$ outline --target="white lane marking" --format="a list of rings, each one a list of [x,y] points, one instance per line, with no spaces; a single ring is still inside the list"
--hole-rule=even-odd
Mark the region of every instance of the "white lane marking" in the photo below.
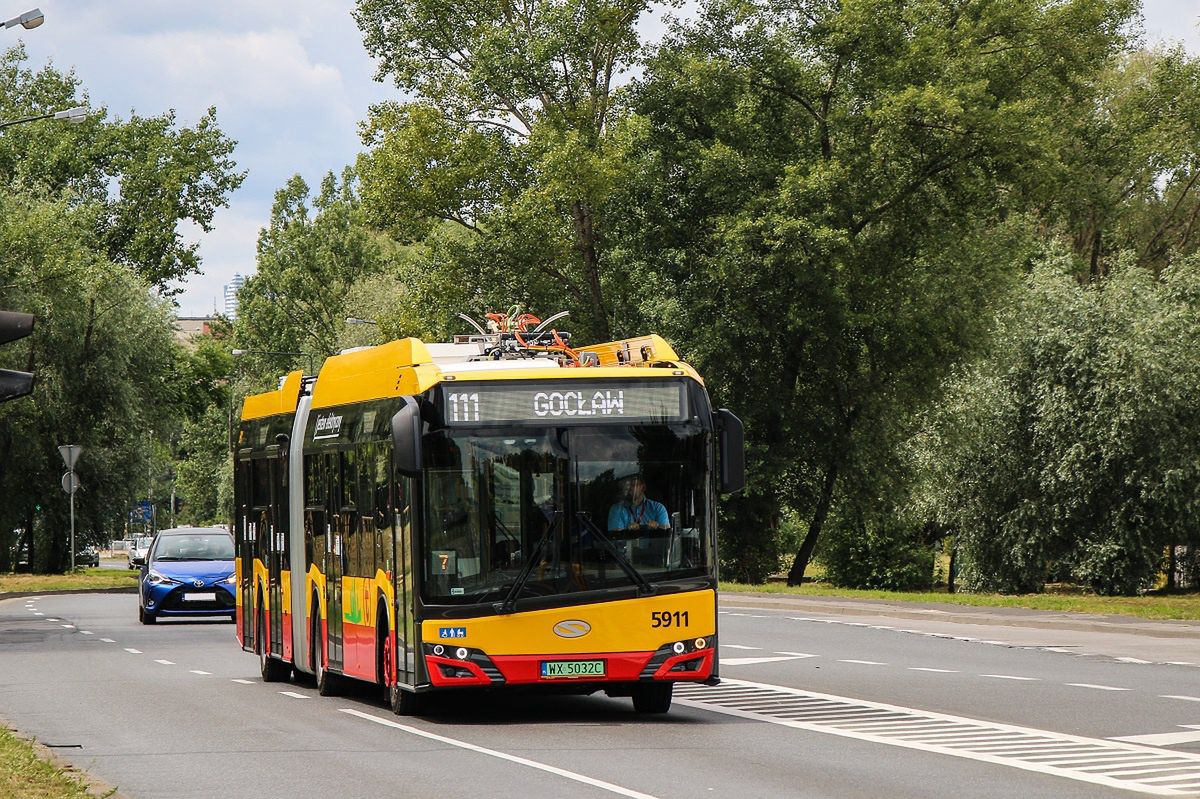
[[[74,629],[75,625],[69,624],[61,624],[60,626],[64,628],[70,629]]]
[[[34,614],[35,615],[40,616],[44,616],[45,614],[39,611],[35,611]]]
[[[1107,691],[1129,691],[1129,688],[1109,686],[1096,684],[1080,683],[1067,683],[1068,686],[1086,688]]]
[[[674,701],[681,705],[797,729],[991,763],[1078,781],[1157,795],[1176,796],[1189,795],[1190,781],[1200,775],[1200,755],[991,722],[732,678],[725,678],[719,687],[700,690],[678,685]],[[784,707],[788,701],[800,702],[799,708],[813,701],[875,710],[883,716],[901,716],[933,722],[948,722],[960,732],[929,734],[848,729],[859,721],[819,720],[809,711],[792,711],[785,717],[764,708]],[[1178,765],[1183,773],[1167,778],[1122,777],[1113,772],[1135,768],[1133,761],[1143,762],[1142,758],[1159,760],[1163,769]],[[1056,762],[1066,762],[1072,752],[1096,756],[1102,753],[1118,761],[1101,773],[1096,763],[1087,763],[1086,769],[1049,765],[1039,760],[1051,754]],[[1011,743],[967,745],[964,740],[1000,740],[1006,735]],[[1010,754],[999,749],[1018,749]],[[768,696],[776,697],[768,704]]]
[[[982,674],[978,676],[1000,679],[1019,681],[1040,681],[1040,678],[1021,676],[994,674]]]
[[[241,684],[250,685],[254,684],[253,681],[242,679],[235,679],[230,680],[233,682]]]
[[[132,654],[141,654],[143,653],[139,650],[134,648],[125,648],[124,652],[125,651]]]
[[[959,671],[947,669],[927,667],[909,667],[908,670],[937,673],[960,673]]]
[[[279,691],[280,694],[286,696],[298,699],[306,699],[310,698],[309,696],[295,692],[291,691]]]
[[[1177,725],[1193,732],[1182,732],[1128,736],[1110,738],[1114,740],[1153,746],[1169,746],[1187,743],[1200,742],[1200,725]]]
[[[200,670],[190,670],[190,674],[191,673],[199,675],[203,675],[207,676],[212,674],[206,671]]]
[[[773,656],[771,657],[755,657],[733,658],[721,658],[720,663],[722,666],[727,665],[737,666],[742,665],[748,665],[796,660],[801,658],[790,656],[783,656],[781,657]]]
[[[85,635],[91,635],[95,634],[92,631],[82,630],[81,629],[80,634]]]
[[[657,799],[651,795],[647,794],[553,766],[433,733],[414,727],[349,708],[342,708],[341,712],[382,725],[391,727],[411,734],[539,770],[634,799]]]
[[[59,622],[60,620],[56,618],[46,618],[45,620],[49,622]]]
[[[838,662],[854,664],[869,665],[884,666],[889,664],[879,662],[866,660],[846,659],[838,660]]]
[[[100,639],[102,642],[115,643],[115,640],[110,638],[103,637]]]
[[[156,659],[155,662],[164,665],[175,665],[175,663],[171,661],[163,659]]]
[[[1153,662],[1150,661],[1132,657],[1119,657],[1115,660],[1121,662],[1137,664],[1149,664]]]
[[[759,647],[731,644],[722,644],[719,646],[726,648],[732,649],[747,650],[761,650],[761,648]]]
[[[1165,663],[1168,665],[1187,666],[1193,666],[1197,664],[1191,662],[1169,661]]]
[[[789,656],[795,658],[809,658],[818,657],[817,655],[813,654],[794,652],[785,652],[781,651],[774,654],[780,655],[784,655]]]
[[[1200,697],[1184,695],[1160,695],[1160,698],[1174,699],[1179,700],[1196,702],[1200,702]]]

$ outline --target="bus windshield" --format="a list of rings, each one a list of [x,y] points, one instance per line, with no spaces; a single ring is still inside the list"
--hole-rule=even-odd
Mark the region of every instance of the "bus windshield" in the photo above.
[[[513,599],[557,595],[708,575],[713,569],[708,454],[711,434],[694,421],[670,424],[581,426],[441,431],[427,437],[423,598],[430,604],[502,602],[515,590]]]

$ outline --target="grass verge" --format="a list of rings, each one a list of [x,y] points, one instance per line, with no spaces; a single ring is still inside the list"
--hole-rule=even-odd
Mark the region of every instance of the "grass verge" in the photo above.
[[[91,589],[132,588],[136,587],[139,572],[126,569],[111,569],[87,568],[78,570],[72,574],[58,575],[0,574],[0,593]]]
[[[85,784],[74,778],[52,763],[41,758],[30,743],[16,736],[9,730],[0,725],[0,797],[19,797],[23,799],[70,799],[93,796]]]
[[[1051,611],[1122,615],[1154,620],[1200,620],[1200,594],[1128,597],[1104,597],[1087,594],[1048,594],[1014,595],[931,592],[901,592],[836,588],[822,583],[806,584],[802,587],[791,587],[778,583],[755,585],[721,582],[721,591],[733,593],[761,593],[799,596],[813,599],[825,597],[900,602],[938,603],[980,607],[1009,607]]]

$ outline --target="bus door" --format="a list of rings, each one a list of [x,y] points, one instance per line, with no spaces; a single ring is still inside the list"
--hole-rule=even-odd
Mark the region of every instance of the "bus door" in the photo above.
[[[271,486],[271,520],[267,554],[268,586],[269,597],[268,604],[270,614],[269,627],[269,652],[282,656],[282,638],[283,626],[282,607],[283,603],[281,575],[285,526],[282,522],[285,515],[286,493],[282,490],[281,467],[286,469],[286,463],[276,458],[270,458],[269,463]]]
[[[392,519],[394,595],[395,605],[393,612],[396,642],[397,671],[396,676],[400,683],[415,684],[415,676],[412,672],[411,659],[416,655],[409,652],[413,644],[413,621],[410,602],[411,546],[411,536],[410,479],[402,477],[394,480],[392,486],[394,493],[391,504]],[[389,465],[389,474],[394,474]]]
[[[253,561],[255,532],[249,518],[252,461],[248,458],[238,462],[237,479],[240,484],[239,497],[240,501],[236,510],[235,526],[238,564],[240,575],[239,585],[240,635],[245,650],[252,650],[254,645],[253,632],[254,607],[252,600]]]
[[[342,670],[344,662],[343,641],[343,615],[342,584],[344,575],[345,553],[343,513],[331,513],[327,527],[327,543],[325,557],[327,656],[328,666]],[[331,510],[341,507],[341,484],[338,454],[327,455],[332,498]]]

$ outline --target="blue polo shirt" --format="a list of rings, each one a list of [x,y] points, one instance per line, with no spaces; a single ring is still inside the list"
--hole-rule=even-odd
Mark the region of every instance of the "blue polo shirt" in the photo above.
[[[653,521],[664,527],[670,526],[666,507],[662,504],[644,497],[642,502],[636,506],[625,502],[615,504],[611,507],[608,518],[608,530],[620,530],[629,529],[631,524],[636,523],[641,526]]]

